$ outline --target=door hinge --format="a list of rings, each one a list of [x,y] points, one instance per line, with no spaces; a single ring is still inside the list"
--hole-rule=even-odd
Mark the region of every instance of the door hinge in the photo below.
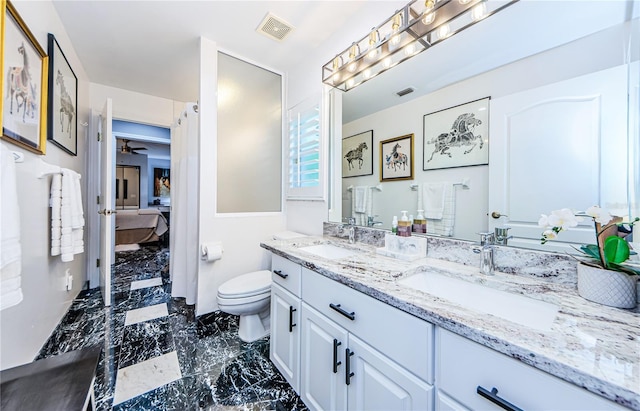
[[[96,259],[96,267],[100,267],[100,259]]]
[[[101,134],[99,131],[97,134],[97,141],[101,141],[102,140],[101,138]]]
[[[96,204],[98,204],[99,206],[100,202],[100,196],[98,196],[100,195],[96,196]]]

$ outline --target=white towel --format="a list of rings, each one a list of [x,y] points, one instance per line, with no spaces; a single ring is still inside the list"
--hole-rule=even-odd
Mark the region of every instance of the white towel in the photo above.
[[[51,187],[51,204],[52,210],[51,214],[52,218],[51,223],[51,256],[61,255],[61,261],[68,262],[73,260],[73,255],[84,252],[83,229],[85,223],[83,214],[82,199],[80,180],[81,176],[73,170],[62,168],[62,177],[58,174],[53,175]]]
[[[11,151],[0,144],[0,181],[2,194],[0,198],[0,311],[13,306],[21,302],[23,298],[21,287],[21,255],[20,232],[20,218],[17,189],[15,162]]]
[[[368,186],[357,186],[353,189],[354,195],[354,203],[355,201],[354,211],[357,213],[364,213],[366,212],[368,192],[369,189]]]
[[[443,218],[445,201],[445,183],[424,183],[423,192],[423,201],[425,216],[428,219],[433,219],[438,220]]]
[[[427,217],[427,233],[450,237],[453,236],[453,232],[455,220],[455,191],[452,183],[444,183],[444,191],[443,189],[444,203],[443,212],[441,218],[437,219],[431,219]]]

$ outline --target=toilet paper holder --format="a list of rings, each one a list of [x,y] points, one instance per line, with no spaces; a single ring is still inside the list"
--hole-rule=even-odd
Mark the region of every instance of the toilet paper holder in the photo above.
[[[221,242],[212,242],[210,243],[203,243],[201,246],[201,259],[205,261],[212,262],[221,259],[224,251]]]

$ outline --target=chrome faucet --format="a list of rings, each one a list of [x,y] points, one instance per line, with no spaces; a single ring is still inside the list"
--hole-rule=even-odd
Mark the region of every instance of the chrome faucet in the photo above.
[[[373,216],[368,216],[367,219],[367,225],[368,227],[372,227],[377,225],[381,225],[384,224],[380,221],[375,221],[374,218],[379,216],[377,215]]]
[[[499,227],[495,227],[494,232],[494,236],[495,244],[500,245],[507,245],[507,241],[513,237],[507,234],[509,229],[510,231],[510,227],[505,227],[501,228]]]
[[[348,217],[343,219],[348,223],[344,224],[343,224],[339,227],[340,231],[340,235],[344,233],[344,229],[346,228],[348,229],[349,241],[350,245],[355,243],[355,224],[356,222],[354,217]]]
[[[494,262],[494,233],[486,232],[481,233],[477,233],[480,235],[480,241],[479,246],[472,246],[473,253],[480,254],[481,259],[480,262],[480,273],[487,275],[494,275],[494,271],[495,267]]]

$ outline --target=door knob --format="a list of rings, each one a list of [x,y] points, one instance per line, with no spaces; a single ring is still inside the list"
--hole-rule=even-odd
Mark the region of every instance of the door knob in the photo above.
[[[494,211],[491,213],[491,217],[495,219],[499,219],[501,217],[508,217],[508,215],[502,214],[500,212]]]
[[[106,209],[98,211],[98,214],[107,215],[117,214],[116,213],[118,212],[115,210]]]

